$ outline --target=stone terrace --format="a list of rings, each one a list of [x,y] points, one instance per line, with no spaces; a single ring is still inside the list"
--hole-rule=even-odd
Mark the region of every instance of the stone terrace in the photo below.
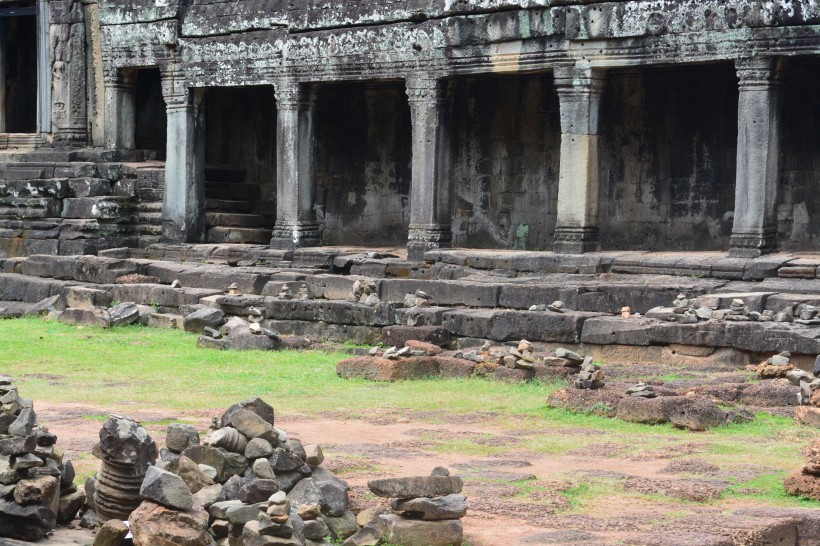
[[[288,251],[241,245],[155,245],[147,249],[113,249],[96,256],[36,256],[3,260],[0,280],[0,305],[7,315],[19,315],[52,303],[83,300],[106,307],[113,300],[153,306],[154,323],[181,327],[184,310],[199,303],[222,309],[228,315],[247,316],[250,306],[263,310],[266,327],[282,334],[372,344],[391,339],[391,326],[435,328],[456,347],[472,346],[486,339],[499,342],[527,339],[548,344],[579,344],[589,353],[616,360],[656,362],[669,352],[687,354],[686,347],[727,348],[738,362],[750,362],[761,355],[790,351],[798,365],[810,366],[820,351],[820,330],[815,326],[814,307],[820,305],[820,281],[815,278],[820,259],[778,254],[750,260],[728,259],[718,254],[597,253],[577,257],[530,252],[433,251],[427,254],[428,261],[417,263],[370,250],[325,248]],[[670,306],[679,293],[710,308],[728,309],[734,299],[742,299],[750,313],[774,315],[788,308],[797,322],[705,320],[685,323],[677,321]],[[375,283],[379,303],[371,306],[356,301],[352,291],[357,281]],[[430,307],[405,308],[405,297],[418,289],[430,295]],[[564,302],[566,312],[530,311],[531,305],[546,305],[556,300]],[[284,284],[294,294],[307,286],[308,300],[278,298]],[[143,275],[138,284],[116,284],[134,274]],[[228,287],[235,283],[242,296],[225,295]],[[631,308],[631,318],[620,317],[623,306]]]

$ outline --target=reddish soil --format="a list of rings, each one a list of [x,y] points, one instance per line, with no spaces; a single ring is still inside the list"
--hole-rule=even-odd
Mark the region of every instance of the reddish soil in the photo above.
[[[277,425],[305,443],[318,443],[325,447],[325,466],[348,481],[355,511],[384,501],[370,495],[365,484],[375,477],[426,475],[436,466],[445,466],[464,478],[470,509],[464,521],[467,542],[473,546],[544,544],[609,544],[620,541],[630,543],[631,535],[649,533],[674,510],[691,514],[726,510],[725,503],[720,509],[694,503],[719,494],[726,485],[719,470],[695,457],[705,446],[695,440],[672,453],[662,449],[630,458],[616,456],[623,447],[605,440],[559,457],[517,449],[518,440],[534,432],[505,430],[484,424],[487,415],[460,415],[443,424],[431,424],[429,414],[400,415],[387,411],[359,416],[336,414],[313,418],[294,414],[277,414]],[[90,455],[103,418],[111,409],[71,404],[38,404],[38,419],[60,438],[58,443],[74,461],[78,476],[95,471],[98,462]],[[656,493],[682,499],[680,505],[665,503],[661,508],[644,499],[620,496],[596,500],[594,514],[564,513],[572,507],[560,492],[582,482],[585,475],[623,480],[625,490],[640,493]],[[133,411],[130,416],[144,423],[157,442],[162,445],[167,421],[184,420],[206,431],[212,416],[221,415],[221,410],[179,413],[162,409]],[[468,437],[479,443],[508,447],[501,456],[485,457],[461,453],[437,453],[436,442]],[[85,532],[59,530],[49,543],[59,546],[90,543],[93,539]],[[555,434],[589,434],[588,430],[564,431]],[[524,481],[538,490],[525,495]],[[748,479],[762,470],[750,467]],[[682,455],[691,459],[672,464]]]

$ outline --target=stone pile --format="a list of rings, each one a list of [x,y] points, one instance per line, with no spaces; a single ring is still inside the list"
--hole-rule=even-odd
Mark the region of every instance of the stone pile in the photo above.
[[[404,295],[404,306],[408,308],[419,307],[430,307],[432,304],[432,297],[421,289],[417,289],[414,293]]]
[[[263,545],[314,546],[330,544],[326,539],[343,540],[357,531],[356,517],[348,508],[348,484],[321,466],[324,456],[319,445],[305,445],[274,426],[274,409],[257,397],[232,406],[215,422],[207,438],[201,444],[197,430],[189,425],[171,424],[167,430],[166,447],[161,450],[161,461],[149,469],[141,483],[140,496],[143,501],[130,517],[135,546],[178,545],[203,546],[215,543],[221,546],[256,546]]]
[[[800,391],[797,395],[799,405],[811,405],[820,407],[820,394],[815,394],[820,392],[820,378],[814,373],[810,373],[795,367],[791,362],[791,355],[788,351],[784,351],[755,366],[749,366],[750,370],[756,372],[761,379],[787,379],[792,385],[800,387]]]
[[[577,389],[602,389],[605,385],[605,373],[600,366],[589,362],[584,362],[581,367],[581,370],[573,384]]]
[[[693,324],[703,321],[715,320],[720,321],[747,322],[802,322],[808,324],[812,323],[794,319],[794,310],[790,305],[779,312],[768,309],[758,311],[752,310],[742,298],[732,298],[728,308],[720,309],[717,304],[708,301],[704,303],[699,298],[689,298],[684,294],[679,294],[670,307],[657,307],[647,312],[647,316],[653,318],[659,318],[683,324]],[[820,325],[820,318],[816,321]]]
[[[446,351],[434,343],[409,339],[402,346],[396,345],[387,349],[377,346],[371,348],[366,356],[352,358],[341,361],[337,366],[337,374],[344,378],[360,378],[378,381],[393,381],[403,379],[418,379],[439,375],[445,377],[482,377],[504,381],[527,381],[532,379],[549,380],[559,378],[564,379],[578,372],[583,363],[591,364],[593,360],[561,347],[552,354],[539,353],[531,342],[523,339],[514,344],[496,345],[486,342],[479,348],[466,350]]]
[[[785,486],[789,494],[816,500],[820,500],[820,439],[814,439],[807,449],[806,453],[807,461],[801,470],[789,476],[785,482]]]
[[[639,382],[634,386],[627,389],[626,392],[627,395],[632,397],[647,398],[653,398],[657,397],[657,392],[655,392],[654,387],[643,382]]]
[[[77,488],[73,482],[75,474],[72,464],[56,445],[57,437],[42,426],[38,424],[32,401],[21,397],[17,388],[8,377],[0,377],[0,536],[30,541],[42,540],[57,524],[65,525],[71,522],[85,502],[85,493]]]
[[[343,546],[362,546],[386,543],[408,546],[449,546],[463,544],[463,525],[461,521],[468,508],[467,498],[461,494],[463,484],[460,478],[451,476],[447,469],[438,467],[428,476],[371,480],[368,484],[371,492],[380,497],[392,499],[391,506],[393,513],[385,514],[374,513],[374,518],[345,542]]]
[[[378,287],[374,281],[366,281],[358,280],[354,282],[352,289],[353,298],[358,302],[371,307],[378,305],[381,301],[378,296]]]
[[[217,309],[208,308],[198,310],[193,314],[203,315],[209,312],[214,319],[221,314],[220,321],[202,329],[196,345],[203,348],[242,350],[279,350],[282,346],[282,340],[278,333],[262,326],[264,318],[263,312],[254,307],[249,307],[248,320],[238,317],[232,317],[219,326],[225,313]],[[189,320],[190,315],[184,319]]]

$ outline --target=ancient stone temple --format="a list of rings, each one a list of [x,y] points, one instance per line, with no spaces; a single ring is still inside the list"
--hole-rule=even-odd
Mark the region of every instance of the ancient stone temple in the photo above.
[[[595,250],[716,250],[751,258],[773,250],[818,249],[820,224],[811,220],[820,209],[820,89],[820,4],[816,0],[602,1],[592,0],[230,0],[0,0],[0,197],[0,256],[91,253],[116,246],[145,246],[156,241],[263,243],[279,249],[323,245],[407,246],[411,259],[440,247],[511,248],[577,253]]]

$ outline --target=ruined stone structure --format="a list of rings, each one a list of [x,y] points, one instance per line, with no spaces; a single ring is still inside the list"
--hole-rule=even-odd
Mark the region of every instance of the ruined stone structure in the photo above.
[[[735,257],[753,257],[775,249],[816,249],[820,226],[810,220],[820,210],[820,194],[810,189],[820,181],[820,6],[816,0],[649,1],[531,0],[215,1],[211,0],[0,0],[0,147],[41,149],[32,153],[4,153],[0,165],[0,255],[87,253],[113,246],[142,246],[158,240],[268,243],[277,248],[325,245],[407,245],[412,259],[440,247],[511,248],[577,253],[593,250],[727,250]]]

